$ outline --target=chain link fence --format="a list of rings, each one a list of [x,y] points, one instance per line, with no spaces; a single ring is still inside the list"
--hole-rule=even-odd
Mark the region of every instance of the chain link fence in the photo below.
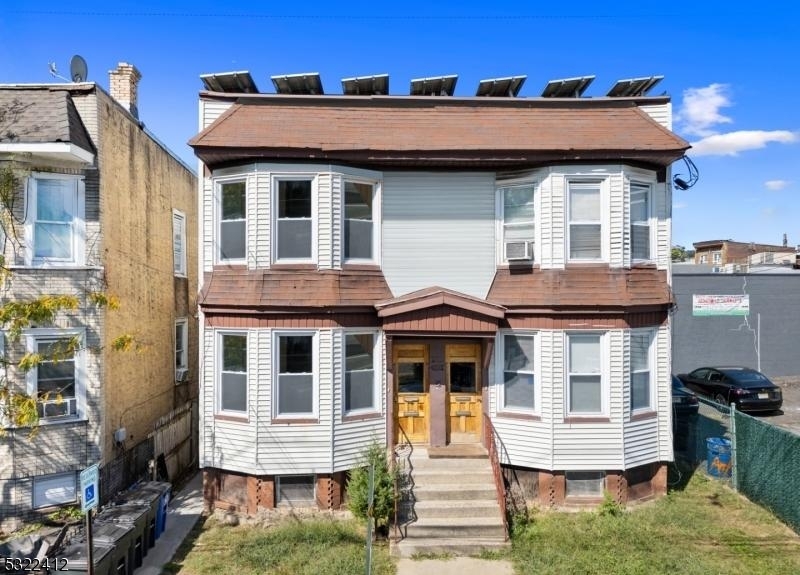
[[[728,481],[730,485],[751,500],[767,508],[800,534],[800,436],[760,418],[751,416],[700,397],[699,414],[688,419],[679,420],[675,428],[674,439],[675,454],[677,459],[722,481]],[[720,444],[714,439],[726,439],[730,441],[730,457],[720,456],[716,448]]]

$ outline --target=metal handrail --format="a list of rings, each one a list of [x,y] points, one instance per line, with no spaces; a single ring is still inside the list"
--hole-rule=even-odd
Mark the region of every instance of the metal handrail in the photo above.
[[[399,503],[404,494],[400,486],[400,480],[399,463],[402,458],[405,462],[403,469],[407,471],[408,476],[405,481],[404,485],[410,488],[414,486],[411,477],[411,473],[412,465],[410,459],[414,447],[401,425],[398,425],[400,440],[394,447],[392,451],[392,471],[394,483],[394,540],[397,542],[402,538],[399,525]]]
[[[507,513],[506,494],[505,482],[498,455],[496,439],[496,432],[488,415],[484,413],[483,416],[484,442],[488,452],[493,473],[497,496],[498,503],[500,508],[503,521],[506,541],[509,537],[509,529]]]

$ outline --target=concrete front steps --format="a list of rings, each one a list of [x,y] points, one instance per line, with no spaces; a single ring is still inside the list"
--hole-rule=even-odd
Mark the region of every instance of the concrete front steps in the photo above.
[[[461,448],[438,450],[415,447],[411,457],[413,488],[413,515],[404,526],[405,537],[394,545],[393,552],[401,557],[426,556],[445,554],[461,556],[474,556],[484,551],[505,549],[509,544],[506,540],[503,520],[498,503],[491,465],[485,450],[473,445],[466,449]]]

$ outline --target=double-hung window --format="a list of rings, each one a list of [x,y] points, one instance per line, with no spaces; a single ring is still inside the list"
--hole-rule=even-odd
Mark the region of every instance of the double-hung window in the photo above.
[[[530,184],[503,187],[499,189],[502,205],[502,261],[525,260],[533,259],[533,249],[535,242],[535,186]]]
[[[580,415],[589,414],[602,414],[604,410],[602,375],[602,353],[601,348],[602,334],[583,334],[573,333],[568,335],[568,413]]]
[[[534,361],[535,347],[534,348],[535,339],[533,335],[510,334],[503,334],[501,346],[502,351],[503,389],[503,409],[511,411],[532,411],[536,409],[536,387]]]
[[[33,176],[28,183],[28,196],[29,200],[26,229],[29,243],[28,264],[69,265],[83,265],[85,261],[85,237],[83,181],[76,176],[63,176],[55,174]]]
[[[175,382],[182,382],[186,380],[188,367],[188,322],[186,318],[182,318],[175,321]]]
[[[173,235],[173,265],[174,275],[178,276],[185,277],[187,273],[186,244],[186,219],[185,214],[177,210],[173,210],[173,225],[172,229]]]
[[[27,373],[28,394],[37,398],[38,415],[43,422],[54,422],[80,417],[84,409],[85,397],[85,390],[83,358],[84,335],[82,331],[69,331],[54,329],[33,329],[26,335],[26,351],[37,359],[36,366]]]
[[[632,260],[637,261],[645,261],[651,259],[650,194],[650,186],[643,184],[631,183],[630,190],[630,222],[631,256]]]
[[[277,193],[277,231],[275,237],[277,245],[276,250],[277,260],[311,261],[313,256],[313,220],[312,216],[313,196],[312,190],[313,184],[313,179],[277,179],[276,183]]]
[[[311,333],[283,333],[276,336],[277,344],[277,370],[275,400],[275,415],[279,417],[313,416],[315,414],[314,371],[315,358],[314,349],[315,336]]]
[[[248,375],[248,359],[247,346],[248,338],[245,333],[219,333],[218,337],[219,355],[219,378],[218,411],[222,413],[230,413],[242,416],[247,415],[248,397],[247,383]]]
[[[377,371],[375,363],[376,355],[375,350],[377,337],[373,331],[369,333],[345,333],[344,340],[345,357],[344,406],[344,413],[376,411],[376,402],[378,395],[376,388],[376,375]]]
[[[219,184],[220,205],[219,210],[219,261],[240,261],[246,259],[246,216],[246,184],[243,180],[235,182],[224,182]]]
[[[636,331],[630,333],[630,391],[631,411],[648,410],[652,408],[651,357],[650,351],[652,340],[652,333],[648,331]]]
[[[367,183],[344,181],[344,260],[366,260],[373,261],[375,257],[375,227],[374,216],[375,184]]]
[[[570,260],[589,261],[602,260],[602,195],[601,191],[602,181],[569,181],[568,186],[569,254]]]

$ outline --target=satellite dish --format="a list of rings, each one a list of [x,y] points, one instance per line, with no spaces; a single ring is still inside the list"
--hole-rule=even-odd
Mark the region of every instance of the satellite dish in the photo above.
[[[74,55],[71,60],[70,65],[70,73],[73,82],[77,83],[84,82],[87,78],[88,70],[86,61],[79,55]]]

